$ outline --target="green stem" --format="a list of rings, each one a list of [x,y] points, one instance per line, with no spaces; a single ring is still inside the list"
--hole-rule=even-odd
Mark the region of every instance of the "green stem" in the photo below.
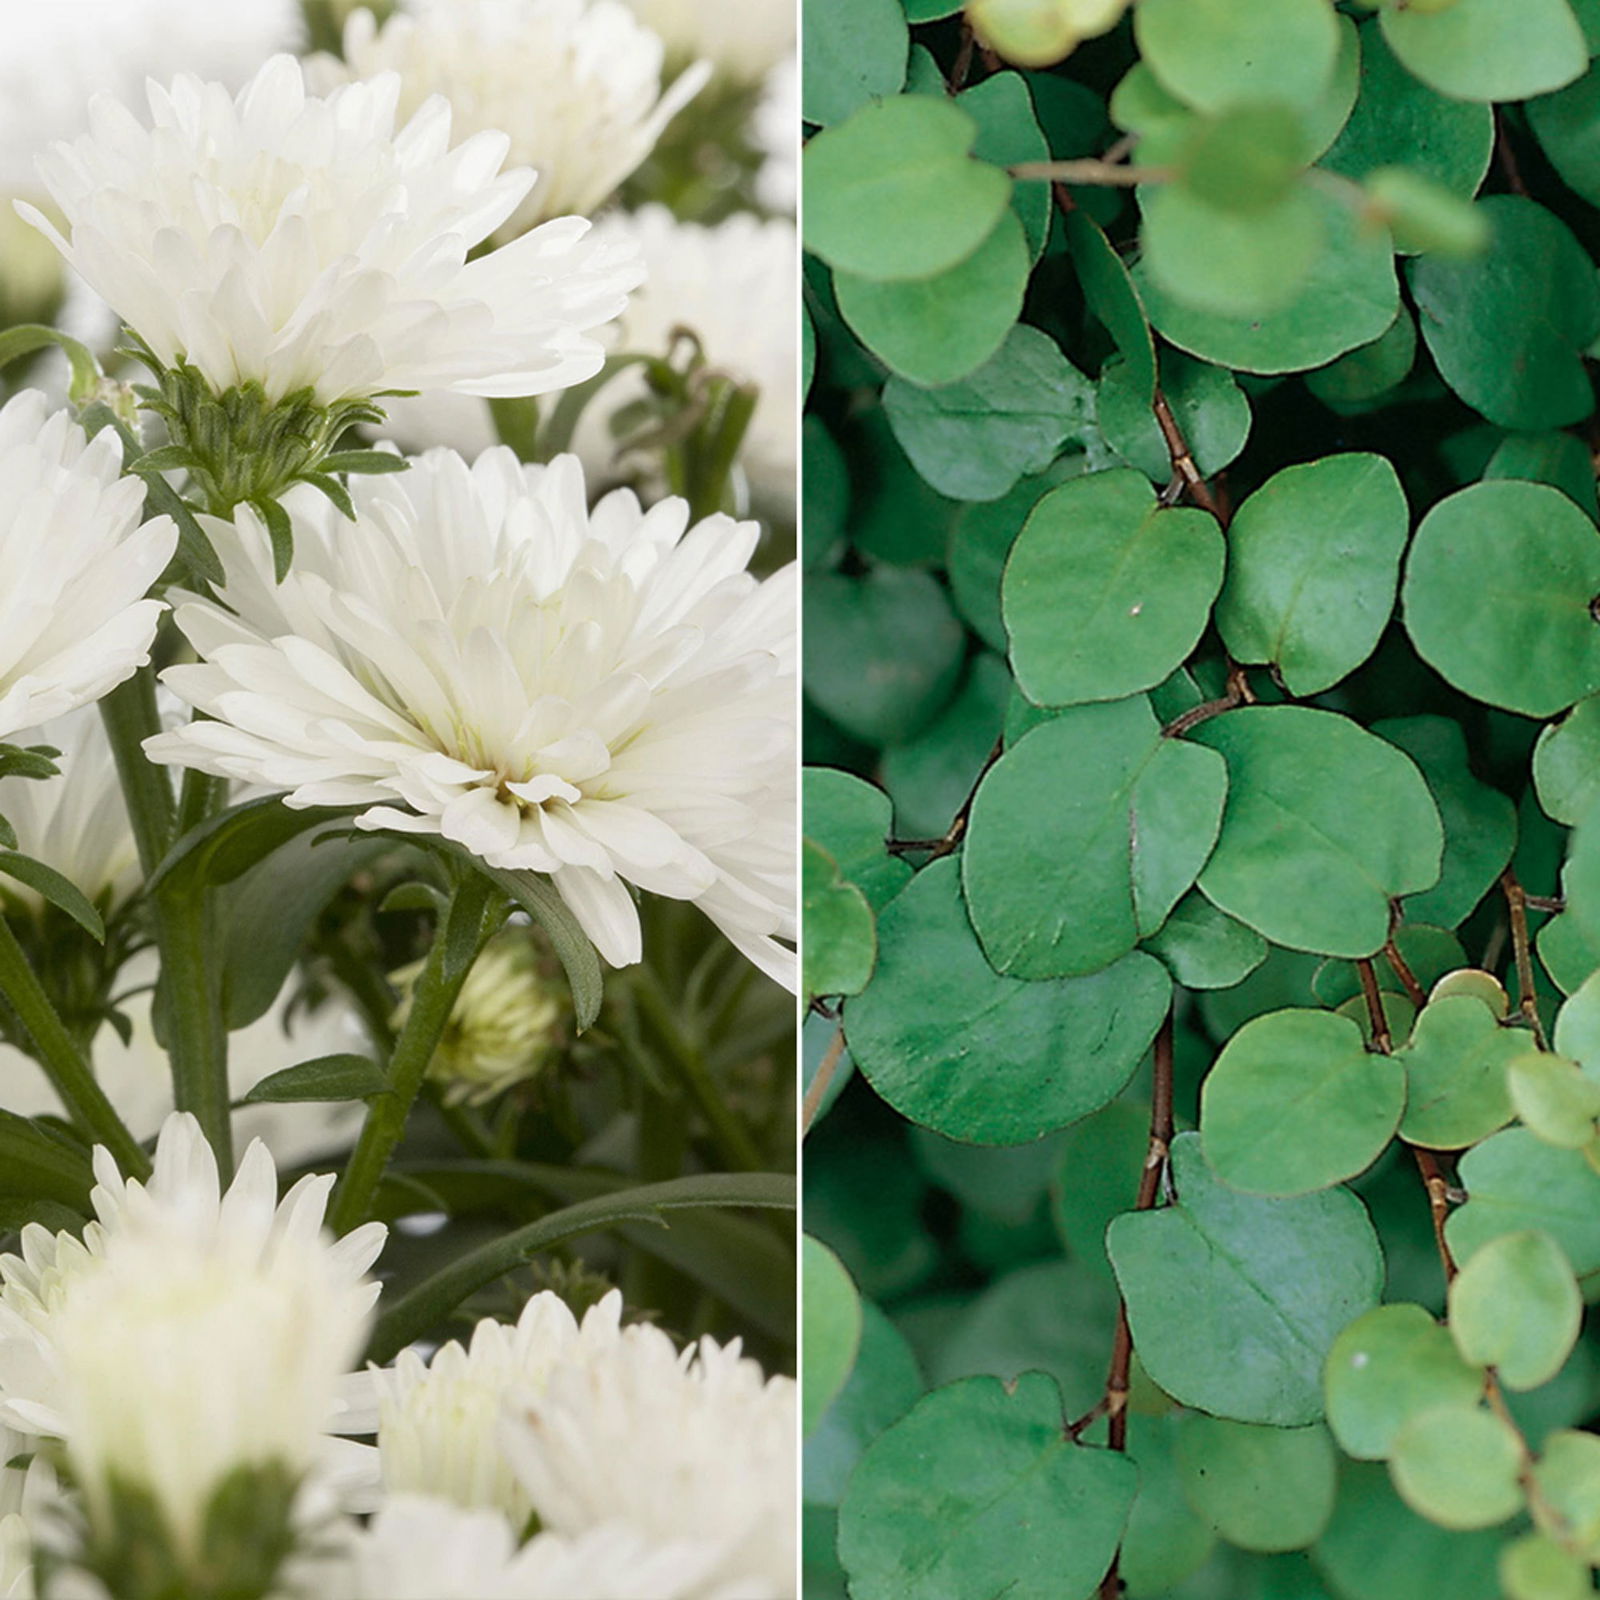
[[[71,1113],[110,1151],[126,1175],[142,1179],[150,1174],[151,1163],[104,1093],[45,992],[7,920],[0,915],[0,989],[37,1048],[39,1062]]]
[[[176,1107],[195,1115],[214,1151],[224,1183],[232,1174],[232,1138],[227,1077],[227,1036],[219,990],[207,968],[210,921],[205,890],[188,890],[168,879],[151,894],[161,973],[158,1002],[172,1068]],[[179,813],[167,771],[144,755],[142,741],[160,731],[153,670],[146,667],[99,702],[145,876],[153,873],[175,841]],[[186,795],[205,792],[186,785]]]
[[[701,1052],[687,1039],[652,973],[642,968],[636,990],[642,1009],[671,1066],[690,1097],[707,1122],[722,1158],[733,1168],[745,1171],[757,1171],[764,1163],[753,1139],[724,1101]]]
[[[485,914],[495,890],[484,876],[470,871],[459,882],[412,994],[410,1007],[388,1067],[389,1090],[371,1098],[358,1143],[333,1198],[328,1223],[341,1236],[365,1221],[389,1160],[399,1142],[433,1056],[477,952]]]

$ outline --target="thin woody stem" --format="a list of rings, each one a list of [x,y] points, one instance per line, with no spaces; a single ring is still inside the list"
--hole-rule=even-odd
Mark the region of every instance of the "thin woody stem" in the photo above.
[[[1012,177],[1020,181],[1048,181],[1087,186],[1132,187],[1149,183],[1171,182],[1175,175],[1174,169],[1167,167],[1142,167],[1113,163],[1094,158],[1084,158],[1073,160],[1022,162],[1008,168]]]
[[[802,1137],[808,1133],[818,1114],[822,1102],[835,1076],[845,1048],[845,1037],[841,1026],[836,1032],[804,1096],[802,1107]]]
[[[1538,1012],[1531,942],[1527,916],[1528,899],[1512,868],[1508,866],[1500,877],[1500,884],[1507,904],[1518,985],[1518,999],[1521,1015],[1530,1027],[1541,1051],[1549,1048]]]
[[[1366,1004],[1373,1045],[1378,1052],[1386,1055],[1392,1053],[1392,1039],[1382,1001],[1382,997],[1371,958],[1361,958],[1356,963]]]

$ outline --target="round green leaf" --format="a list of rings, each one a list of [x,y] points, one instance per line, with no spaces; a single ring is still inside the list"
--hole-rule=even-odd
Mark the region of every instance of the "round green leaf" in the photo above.
[[[1410,279],[1423,335],[1443,378],[1461,399],[1490,420],[1508,428],[1534,430],[1559,427],[1579,420],[1594,410],[1594,394],[1582,354],[1600,331],[1600,281],[1588,256],[1566,225],[1547,209],[1520,195],[1497,195],[1481,201],[1478,209],[1491,226],[1491,241],[1482,252],[1464,261],[1429,255],[1410,263]]]
[[[1183,1489],[1193,1507],[1230,1543],[1246,1550],[1268,1553],[1306,1548],[1321,1536],[1333,1512],[1336,1489],[1336,1455],[1325,1427],[1274,1428],[1191,1414],[1182,1419],[1177,1438],[1177,1460]]]
[[[1011,328],[1000,348],[987,362],[959,382],[936,388],[921,388],[895,375],[884,388],[884,404],[898,441],[923,478],[940,493],[959,500],[994,500],[1006,493],[1022,475],[1044,471],[1068,440],[1092,428],[1094,388],[1066,359],[1052,339],[1035,328],[1020,324]]]
[[[1161,389],[1201,475],[1210,478],[1235,460],[1245,445],[1253,421],[1249,401],[1229,371],[1169,350],[1161,360]],[[1097,421],[1107,443],[1129,464],[1164,488],[1173,475],[1171,456],[1150,401],[1130,363],[1115,359],[1103,369],[1098,390]]]
[[[909,879],[912,869],[902,860],[889,854],[884,845],[892,835],[892,807],[885,792],[853,775],[830,767],[807,767],[803,774],[803,822],[805,834],[835,858],[841,876],[858,887],[874,908],[881,908]]]
[[[1139,1493],[1131,1512],[1120,1555],[1119,1570],[1131,1596],[1166,1594],[1204,1564],[1217,1542],[1212,1524],[1196,1514],[1185,1495],[1176,1460],[1176,1439],[1187,1418],[1175,1413],[1155,1417],[1138,1413],[1129,1415],[1128,1453],[1139,1469]]]
[[[1392,1057],[1368,1051],[1358,1025],[1324,1011],[1284,1010],[1254,1019],[1229,1040],[1203,1085],[1200,1123],[1206,1157],[1220,1178],[1231,1187],[1247,1193],[1288,1196],[1326,1188],[1366,1169],[1386,1147],[1400,1120],[1406,1093],[1405,1069]]]
[[[884,408],[879,404],[856,411],[839,431],[843,447],[849,457],[853,494],[847,528],[854,548],[875,560],[901,566],[938,567],[957,507],[932,489],[917,472],[896,439]]]
[[[838,122],[872,100],[897,93],[904,84],[910,37],[905,14],[898,0],[803,0],[803,22],[807,44],[802,63],[801,112],[805,122],[822,125]]]
[[[1127,1208],[1129,1195],[1135,1193],[1149,1146],[1149,1115],[1129,1099],[1119,1099],[1065,1132],[1060,1142],[1058,1170],[1050,1192],[1053,1221],[1073,1260],[1094,1267],[1109,1283],[1112,1273],[1105,1251],[1105,1232],[1111,1218]]]
[[[1399,1431],[1413,1416],[1443,1405],[1473,1405],[1483,1389],[1483,1372],[1463,1360],[1449,1334],[1422,1306],[1402,1303],[1382,1306],[1366,1313],[1342,1331],[1329,1352],[1325,1378],[1328,1424],[1343,1451],[1359,1459],[1386,1459]]]
[[[824,130],[808,143],[802,156],[804,245],[835,269],[875,278],[928,277],[952,268],[973,253],[994,228],[1009,204],[1012,182],[1004,171],[969,156],[978,132],[972,117],[947,101],[921,95],[904,95],[864,105],[846,120]]]
[[[1529,123],[1547,157],[1567,186],[1592,204],[1600,204],[1600,73],[1592,65],[1585,75],[1558,92],[1532,101],[1525,107]]]
[[[1196,891],[1182,897],[1159,932],[1143,942],[1168,968],[1176,982],[1187,989],[1230,989],[1261,964],[1267,954],[1267,943],[1252,929],[1224,914]]]
[[[1002,167],[1050,159],[1051,151],[1038,122],[1026,79],[1019,72],[998,71],[955,96],[957,105],[975,119],[979,133],[972,150],[976,157]],[[1042,255],[1049,232],[1053,203],[1049,183],[1039,179],[1015,183],[1011,204],[1024,229],[1030,263]]]
[[[1522,1460],[1519,1437],[1507,1423],[1488,1411],[1470,1405],[1450,1404],[1429,1409],[1411,1418],[1395,1437],[1389,1468],[1398,1492],[1416,1512],[1449,1529],[1470,1530],[1498,1525],[1521,1510],[1524,1498],[1519,1479]]]
[[[1088,474],[1061,485],[1038,503],[1013,547],[1002,583],[1002,607],[1019,685],[1036,704],[1057,705],[1118,699],[1158,684],[1183,662],[1202,634],[1223,576],[1224,542],[1210,514],[1189,508],[1162,509],[1146,477],[1130,469]]]
[[[809,1435],[845,1383],[855,1362],[862,1331],[862,1306],[853,1281],[835,1254],[818,1240],[806,1234],[802,1241],[803,1363],[802,1384],[803,1433]]]
[[[809,697],[846,731],[873,745],[909,737],[928,724],[948,700],[958,680],[964,649],[964,631],[952,611],[943,588],[926,573],[881,566],[860,578],[815,573],[805,586],[804,683]]]
[[[1253,706],[1221,715],[1195,729],[1191,737],[1221,752],[1229,766],[1229,796],[1217,845],[1197,882],[1209,900],[1277,945],[1351,958],[1369,956],[1381,948],[1389,932],[1389,899],[1429,887],[1438,877],[1443,839],[1438,813],[1421,775],[1406,756],[1345,718],[1310,708]]]
[[[1600,1437],[1588,1432],[1560,1431],[1546,1440],[1533,1471],[1542,1503],[1534,1508],[1547,1533],[1560,1538],[1569,1548],[1574,1548],[1590,1564],[1600,1563]]]
[[[874,921],[871,908],[859,888],[843,881],[833,857],[812,841],[805,840],[803,855],[802,907],[804,933],[803,982],[807,996],[851,995],[862,990],[871,976],[875,950]]]
[[[1449,1328],[1463,1359],[1476,1365],[1495,1368],[1503,1385],[1513,1390],[1529,1390],[1550,1381],[1564,1364],[1579,1334],[1583,1312],[1582,1295],[1561,1247],[1546,1232],[1524,1231],[1501,1235],[1482,1246],[1462,1268],[1449,1288]]]
[[[1408,376],[1414,364],[1417,344],[1416,324],[1408,308],[1402,307],[1394,322],[1375,342],[1349,352],[1327,366],[1307,374],[1305,381],[1310,392],[1332,408],[1358,408],[1395,388]]]
[[[1583,1075],[1576,1064],[1554,1054],[1528,1049],[1516,1056],[1507,1067],[1506,1080],[1512,1104],[1524,1124],[1544,1143],[1563,1149],[1582,1150],[1596,1135],[1596,1119],[1600,1114],[1600,1083]]]
[[[1407,753],[1418,765],[1439,810],[1444,829],[1445,845],[1439,881],[1431,889],[1406,897],[1407,918],[1451,928],[1460,924],[1480,902],[1510,861],[1517,839],[1516,811],[1508,797],[1478,780],[1471,770],[1467,740],[1460,724],[1449,718],[1428,716],[1382,720],[1371,730]]]
[[[1555,1050],[1575,1061],[1589,1078],[1600,1081],[1600,972],[1596,972],[1574,991],[1561,1008],[1556,1017],[1553,1040]]]
[[[1507,1600],[1589,1600],[1594,1591],[1587,1565],[1541,1534],[1530,1534],[1505,1546],[1499,1558],[1498,1573]]]
[[[1371,654],[1392,614],[1409,521],[1406,499],[1392,465],[1380,454],[1347,453],[1284,469],[1243,502],[1228,530],[1228,575],[1217,609],[1217,625],[1231,653],[1242,662],[1275,664],[1291,694],[1301,697],[1319,693],[1350,673]]]
[[[1391,242],[1385,229],[1359,226],[1353,209],[1337,197],[1317,191],[1317,201],[1323,212],[1324,246],[1312,264],[1300,292],[1284,306],[1261,316],[1227,317],[1189,306],[1163,289],[1142,262],[1133,275],[1153,324],[1172,343],[1199,358],[1240,371],[1274,374],[1324,366],[1343,353],[1376,340],[1394,321],[1400,306]]]
[[[1274,99],[1300,106],[1314,106],[1327,94],[1341,43],[1331,8],[1319,0],[1143,0],[1134,12],[1136,37],[1141,56],[1169,92],[1199,109],[1213,111],[1246,100]]]
[[[1082,290],[1091,310],[1109,332],[1125,362],[1129,382],[1147,409],[1153,395],[1157,373],[1154,344],[1142,302],[1127,268],[1098,225],[1081,208],[1070,213],[1066,222],[1069,246]]]
[[[1513,1112],[1506,1084],[1506,1068],[1526,1047],[1526,1034],[1500,1025],[1491,1009],[1472,993],[1436,995],[1419,1013],[1409,1041],[1395,1056],[1406,1072],[1408,1092],[1399,1134],[1408,1142],[1432,1149],[1454,1149],[1476,1144],[1510,1120]]]
[[[1396,58],[1375,18],[1361,25],[1361,86],[1356,106],[1339,137],[1320,165],[1357,181],[1402,156],[1408,166],[1465,199],[1475,194],[1488,168],[1494,144],[1493,112],[1487,105],[1473,104],[1436,92],[1405,68]]]
[[[1366,1212],[1352,1194],[1338,1189],[1287,1199],[1263,1199],[1237,1194],[1211,1176],[1194,1134],[1181,1134],[1172,1146],[1172,1167],[1178,1202],[1167,1208],[1118,1216],[1108,1229],[1108,1248],[1127,1306],[1135,1346],[1150,1377],[1180,1403],[1233,1419],[1287,1427],[1315,1422],[1322,1417],[1321,1374],[1328,1351],[1339,1331],[1378,1301],[1383,1275],[1382,1256]]]
[[[1559,1244],[1580,1281],[1600,1271],[1600,1176],[1580,1151],[1556,1149],[1541,1142],[1525,1128],[1505,1128],[1466,1153],[1459,1168],[1459,1181],[1470,1198],[1453,1212],[1447,1224],[1447,1239],[1459,1263],[1466,1264],[1477,1250],[1501,1235],[1529,1229],[1547,1232]]]
[[[1533,776],[1540,804],[1552,820],[1573,827],[1600,802],[1600,694],[1580,700],[1563,720],[1543,729],[1533,754]]]
[[[1007,1594],[1009,1600],[1089,1600],[1118,1545],[1137,1487],[1137,1468],[1121,1455],[1075,1445],[1062,1436],[1060,1391],[1044,1374],[1027,1373],[1010,1389],[995,1378],[973,1377],[932,1392],[873,1442],[853,1474],[840,1512],[838,1548],[854,1600],[910,1600],[915,1597]]]
[[[1226,791],[1225,765],[1210,751],[1165,738],[1145,698],[1071,708],[1028,732],[987,772],[974,801],[963,854],[963,880],[974,928],[994,969],[1031,980],[1094,973],[1125,956],[1142,936],[1156,932],[1179,897],[1191,887],[1214,842]]]
[[[842,540],[850,499],[850,480],[844,455],[821,419],[807,414],[802,423],[802,482],[803,564],[808,571],[826,565]]]
[[[1531,716],[1551,716],[1600,688],[1600,624],[1589,608],[1600,591],[1600,532],[1565,495],[1547,485],[1513,481],[1475,484],[1437,503],[1419,525],[1408,560],[1403,591],[1404,623],[1420,655],[1453,685],[1477,699]]]
[[[1522,100],[1563,87],[1588,69],[1588,52],[1582,32],[1566,0],[1452,0],[1448,7],[1385,7],[1379,16],[1384,37],[1406,69],[1440,93],[1462,100],[1487,102]]]
[[[1096,1111],[1120,1093],[1161,1023],[1170,997],[1170,983],[1158,962],[1138,951],[1092,977],[1033,983],[1000,975],[988,964],[969,923],[960,893],[958,864],[949,858],[931,864],[885,909],[879,922],[879,961],[870,987],[846,1005],[845,1029],[856,1063],[882,1097],[909,1119],[954,1138],[985,1144],[1020,1144]]]
[[[979,637],[994,650],[1007,651],[1008,642],[1001,611],[1000,595],[1003,567],[1015,540],[1032,509],[1060,478],[1059,465],[1043,476],[1024,478],[998,500],[964,505],[955,520],[948,541],[947,566],[950,585],[959,611]]]
[[[840,313],[863,344],[895,372],[921,385],[943,385],[967,376],[995,353],[1020,314],[1031,265],[1021,223],[1013,216],[1005,216],[973,254],[948,271],[927,278],[881,281],[838,272],[834,282]]]
[[[873,1303],[863,1300],[860,1340],[850,1375],[825,1413],[806,1436],[803,1455],[803,1500],[808,1504],[838,1505],[849,1475],[862,1452],[884,1429],[902,1416],[924,1391],[915,1356],[901,1333]],[[806,1383],[810,1382],[810,1342],[805,1347]],[[808,1317],[812,1308],[807,1297],[803,1308]]]

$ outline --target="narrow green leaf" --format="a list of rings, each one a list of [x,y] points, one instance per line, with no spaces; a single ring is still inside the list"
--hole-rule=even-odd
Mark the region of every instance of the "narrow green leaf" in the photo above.
[[[244,1095],[239,1104],[357,1100],[388,1091],[388,1081],[383,1069],[368,1057],[351,1053],[337,1053],[308,1060],[269,1075],[261,1080]]]

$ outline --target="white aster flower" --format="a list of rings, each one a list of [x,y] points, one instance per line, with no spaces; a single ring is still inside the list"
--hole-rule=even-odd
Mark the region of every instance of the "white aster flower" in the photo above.
[[[380,26],[369,9],[356,11],[345,25],[343,62],[321,56],[311,66],[319,86],[394,71],[401,76],[401,114],[410,114],[434,93],[446,97],[459,131],[499,130],[510,139],[509,160],[536,169],[538,181],[498,233],[506,239],[556,215],[592,215],[649,154],[664,127],[706,81],[710,64],[698,63],[678,76],[664,95],[661,90],[662,44],[622,0],[421,0],[411,14],[396,13]]]
[[[132,991],[120,1006],[131,1027],[127,1043],[110,1024],[103,1024],[92,1041],[92,1066],[97,1080],[136,1140],[154,1138],[174,1108],[171,1060],[154,1032],[151,989],[159,965],[153,951],[138,955],[120,971],[119,982]],[[331,995],[313,1010],[292,1003],[298,984],[292,975],[271,1008],[253,1023],[228,1035],[228,1073],[231,1098],[238,1100],[265,1077],[305,1060],[338,1053],[365,1053],[370,1047],[355,1008],[340,995]],[[260,1139],[281,1168],[303,1166],[349,1148],[359,1133],[365,1110],[360,1101],[262,1103],[240,1108],[232,1117],[236,1140]],[[61,1099],[36,1061],[10,1044],[0,1043],[0,1107],[19,1115],[64,1114]]]
[[[0,588],[0,740],[13,740],[19,731],[60,716],[105,694],[147,662],[163,602],[144,597],[177,548],[177,528],[166,516],[139,525],[145,490],[139,478],[120,476],[121,444],[110,428],[90,440],[65,411],[53,412],[40,392],[23,389],[0,410],[0,570],[7,574]]]
[[[543,1532],[517,1550],[512,1526],[496,1511],[468,1509],[424,1495],[402,1494],[388,1498],[368,1528],[351,1539],[348,1571],[337,1585],[339,1600],[573,1600],[580,1595],[598,1600],[692,1600],[707,1568],[706,1554],[683,1542],[652,1547],[623,1525],[592,1529],[573,1539]]]
[[[266,62],[238,96],[188,75],[148,89],[152,127],[108,97],[92,103],[89,133],[40,160],[40,176],[66,220],[65,235],[36,208],[19,207],[169,368],[185,360],[217,391],[258,382],[272,402],[309,389],[322,405],[398,390],[441,388],[486,395],[533,395],[578,382],[597,370],[603,353],[588,333],[617,314],[640,274],[624,246],[587,239],[588,224],[576,216],[558,219],[472,261],[467,254],[502,227],[534,182],[528,171],[499,172],[509,144],[504,134],[480,133],[451,150],[451,108],[436,97],[396,131],[400,80],[392,74],[338,88],[326,98],[308,95],[300,63],[281,55]]]
[[[572,1346],[549,1372],[539,1393],[513,1409],[501,1441],[544,1529],[574,1537],[591,1528],[622,1522],[650,1541],[686,1540],[722,1551],[704,1590],[758,1600],[792,1595],[796,1552],[794,1518],[798,1429],[796,1385],[785,1377],[766,1379],[757,1363],[741,1357],[738,1341],[722,1347],[708,1337],[680,1353],[662,1330],[641,1323]]]
[[[34,1578],[34,1548],[41,1535],[55,1531],[46,1522],[56,1515],[61,1496],[55,1472],[42,1453],[36,1452],[37,1441],[0,1424],[0,1600],[33,1600],[37,1590]],[[27,1466],[12,1466],[12,1461],[33,1451]]]
[[[482,949],[459,993],[428,1068],[427,1076],[441,1086],[446,1104],[481,1104],[516,1084],[536,1078],[559,1052],[571,1016],[570,993],[555,974],[527,928],[515,927],[499,933]],[[426,964],[420,961],[390,976],[404,996],[392,1019],[397,1032],[402,1029],[410,1010],[414,983]]]
[[[796,474],[799,399],[797,345],[794,326],[798,265],[795,226],[786,217],[763,220],[743,212],[712,226],[680,222],[664,206],[652,205],[630,214],[612,213],[596,223],[595,236],[640,249],[649,275],[644,288],[632,299],[611,340],[617,351],[665,355],[677,328],[689,329],[700,341],[710,367],[759,388],[759,399],[739,456],[754,489],[792,514]],[[643,376],[631,367],[605,386],[583,415],[577,448],[587,461],[608,462],[614,451],[610,418],[646,393]]]
[[[90,901],[114,908],[124,903],[143,882],[137,850],[113,756],[97,706],[85,705],[37,726],[12,732],[11,742],[25,746],[47,745],[58,750],[59,776],[53,779],[0,778],[0,815],[12,822],[22,852],[54,868],[80,889]],[[36,910],[43,902],[34,890],[9,880],[0,886],[0,893]],[[4,1104],[5,1073],[0,1069],[0,1104]]]
[[[708,57],[728,79],[744,84],[756,84],[780,60],[793,51],[795,44],[795,7],[786,0],[628,0],[637,14],[663,38],[672,53],[682,59]]]
[[[289,805],[363,806],[357,825],[445,836],[498,868],[544,872],[613,966],[640,960],[642,930],[628,886],[697,903],[753,962],[793,983],[794,955],[774,940],[793,936],[795,914],[793,805],[795,570],[759,582],[745,571],[760,530],[716,514],[689,530],[687,504],[674,498],[644,511],[629,492],[609,494],[590,511],[576,459],[528,468],[500,448],[469,465],[449,452],[428,452],[405,472],[352,485],[357,521],[348,523],[313,489],[293,489],[283,501],[296,523],[296,564],[281,586],[274,583],[269,537],[249,506],[232,523],[206,522],[227,574],[219,600],[184,603],[177,620],[204,663],[168,669],[167,685],[209,717],[146,742],[151,758],[287,790]]]

